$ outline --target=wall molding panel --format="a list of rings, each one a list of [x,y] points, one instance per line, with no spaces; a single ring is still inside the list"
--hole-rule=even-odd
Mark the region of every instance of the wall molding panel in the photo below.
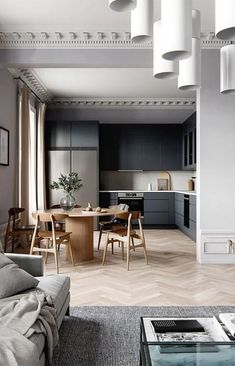
[[[235,264],[235,230],[229,230],[231,231],[223,230],[201,230],[200,259],[200,263],[227,264]]]

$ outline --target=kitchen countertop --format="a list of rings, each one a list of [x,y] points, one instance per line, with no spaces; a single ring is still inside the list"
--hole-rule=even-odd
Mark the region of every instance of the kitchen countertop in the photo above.
[[[166,190],[168,191],[160,190],[150,190],[152,191],[146,190],[101,190],[98,192],[103,193],[112,193],[110,192],[117,193],[151,193],[159,193],[166,192],[179,193],[192,195],[196,195],[197,193],[196,191],[178,190]]]

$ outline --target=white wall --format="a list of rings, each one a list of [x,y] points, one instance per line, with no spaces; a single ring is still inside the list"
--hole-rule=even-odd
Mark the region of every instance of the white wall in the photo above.
[[[157,190],[157,179],[160,178],[160,172],[129,172],[107,171],[101,171],[100,176],[101,190],[148,190],[148,184],[151,183],[152,185],[152,190]],[[172,180],[172,189],[177,190],[188,190],[188,181],[191,177],[196,175],[196,173],[192,171],[172,171],[170,172]]]
[[[0,69],[0,126],[5,128],[10,131],[10,161],[9,166],[0,166],[0,225],[6,222],[8,217],[8,209],[16,204],[16,173],[17,135],[17,88],[16,83],[13,79],[10,73],[6,70]]]
[[[224,262],[235,261],[233,253],[233,258],[227,254],[221,255],[215,254],[219,247],[222,252],[228,251],[227,240],[232,239],[231,234],[233,231],[235,236],[235,95],[224,95],[220,93],[220,61],[219,50],[203,50],[202,55],[202,87],[198,94],[197,102],[198,104],[197,112],[198,154],[198,214],[197,218],[198,226],[198,257],[199,261],[210,262],[216,263],[221,261]],[[205,243],[208,248],[209,242],[211,254],[215,255],[204,254],[205,248]]]

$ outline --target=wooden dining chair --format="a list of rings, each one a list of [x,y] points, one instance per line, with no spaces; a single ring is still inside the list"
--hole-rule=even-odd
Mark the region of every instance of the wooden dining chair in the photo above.
[[[133,212],[126,212],[118,214],[117,217],[121,218],[128,221],[128,226],[119,230],[111,231],[107,233],[107,239],[105,247],[103,256],[102,265],[104,265],[107,253],[108,245],[116,242],[121,244],[122,256],[123,261],[124,259],[124,248],[126,245],[127,257],[127,269],[129,272],[130,260],[130,249],[135,250],[136,248],[143,247],[146,264],[148,264],[148,259],[146,247],[144,234],[142,225],[141,220],[141,214],[138,210]],[[137,221],[138,225],[138,232],[133,229],[133,221]]]
[[[20,214],[25,211],[25,210],[26,209],[17,207],[18,208],[10,208],[8,211],[8,222],[5,237],[4,251],[6,252],[7,250],[7,246],[10,239],[11,239],[12,250],[12,254],[14,252],[14,248],[15,240],[20,237],[26,237],[27,242],[28,246],[33,235],[34,229],[34,225],[23,226],[22,227]]]
[[[101,239],[103,234],[106,233],[110,232],[112,230],[116,230],[124,228],[127,226],[127,220],[118,218],[117,215],[114,216],[110,219],[112,220],[100,221],[99,224],[99,233],[98,244],[97,249],[99,250],[100,249]],[[118,210],[128,211],[129,207],[129,206],[125,204],[126,205],[121,204],[121,205],[110,206],[109,208],[113,209],[114,208]],[[112,247],[112,254],[113,252],[113,245]]]
[[[61,222],[56,222],[56,230],[64,231],[65,229],[65,222],[63,221],[59,221]],[[61,209],[61,205],[59,204],[54,204],[56,205],[52,205],[51,208],[52,209]],[[81,208],[81,206],[76,204],[74,207],[75,208]]]
[[[59,231],[56,230],[56,222],[67,219],[68,215],[64,214],[39,213],[33,213],[32,215],[36,221],[36,225],[34,231],[31,245],[30,254],[40,251],[46,253],[45,260],[47,264],[48,253],[53,253],[55,261],[56,268],[56,272],[59,273],[58,249],[61,244],[67,245],[71,260],[72,264],[74,265],[70,236],[71,232]],[[46,230],[42,231],[38,229],[40,221],[42,223],[50,223],[51,227],[51,230]],[[36,245],[39,239],[39,241],[45,240],[46,244],[45,248],[40,247],[40,250]]]

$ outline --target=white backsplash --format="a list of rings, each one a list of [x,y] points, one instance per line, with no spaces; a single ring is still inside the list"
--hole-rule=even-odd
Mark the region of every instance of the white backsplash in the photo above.
[[[160,178],[160,172],[155,171],[153,172],[134,172],[105,171],[100,171],[100,189],[103,190],[148,190],[148,184],[151,183],[152,185],[152,190],[157,190],[157,179]],[[171,176],[172,186],[171,188],[174,190],[188,190],[188,181],[192,176],[196,176],[196,171],[169,171]]]

